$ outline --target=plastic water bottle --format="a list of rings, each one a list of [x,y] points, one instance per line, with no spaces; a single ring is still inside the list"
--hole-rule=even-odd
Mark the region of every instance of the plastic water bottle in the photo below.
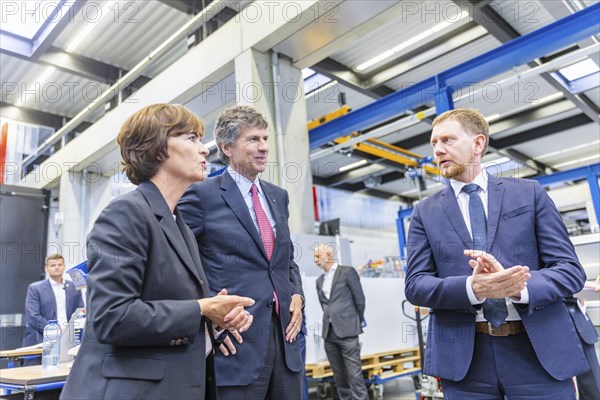
[[[74,322],[74,345],[76,346],[81,344],[83,340],[83,333],[85,325],[86,319],[86,309],[81,309],[76,318]]]
[[[47,370],[56,369],[59,363],[60,355],[60,339],[62,332],[57,320],[49,320],[43,331],[42,365],[42,368]]]

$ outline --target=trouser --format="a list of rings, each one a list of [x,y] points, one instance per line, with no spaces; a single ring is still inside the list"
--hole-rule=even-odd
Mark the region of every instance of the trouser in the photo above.
[[[344,338],[340,338],[335,334],[333,327],[329,326],[328,334],[324,345],[327,356],[333,372],[340,400],[368,400],[368,392],[362,375],[360,353],[360,346],[358,336]]]

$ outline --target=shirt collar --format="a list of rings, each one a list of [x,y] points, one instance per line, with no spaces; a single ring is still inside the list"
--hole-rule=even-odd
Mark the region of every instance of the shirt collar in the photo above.
[[[482,171],[475,177],[471,183],[477,184],[481,189],[482,193],[487,193],[488,186],[489,176],[486,170],[482,168]],[[450,179],[450,184],[453,190],[456,197],[460,194],[462,189],[467,183],[462,182],[454,180],[455,179]]]
[[[261,196],[263,194],[262,190],[258,176],[252,181],[242,175],[236,171],[230,166],[228,166],[227,171],[238,187],[240,191],[244,196],[250,192],[252,184],[256,185],[258,192]]]
[[[338,266],[338,263],[334,263],[331,268],[327,274],[329,275],[333,275],[335,272]]]
[[[50,282],[51,286],[56,287],[61,287],[61,288],[65,285],[64,278],[62,283],[59,283],[50,278],[48,278],[49,282]]]

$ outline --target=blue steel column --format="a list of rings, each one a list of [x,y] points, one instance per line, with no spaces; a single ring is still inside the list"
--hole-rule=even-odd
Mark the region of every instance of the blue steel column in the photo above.
[[[400,256],[403,261],[406,260],[406,253],[407,241],[405,232],[404,227],[404,219],[410,217],[412,213],[413,209],[412,207],[408,208],[398,210],[397,227],[399,243]]]
[[[554,183],[584,179],[587,179],[590,189],[593,204],[596,215],[596,222],[600,224],[600,189],[598,183],[598,178],[600,175],[600,163],[598,163],[565,171],[558,172],[548,175],[539,176],[531,178],[538,181],[543,186],[547,186]]]
[[[598,173],[588,175],[587,179],[589,186],[595,213],[596,217],[596,224],[600,226],[600,187],[598,181]]]

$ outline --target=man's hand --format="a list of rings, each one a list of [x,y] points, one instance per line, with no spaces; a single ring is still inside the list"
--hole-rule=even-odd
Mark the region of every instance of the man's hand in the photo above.
[[[295,340],[297,336],[301,329],[302,317],[302,303],[303,301],[301,296],[297,294],[294,294],[291,299],[291,302],[289,310],[291,314],[291,319],[289,324],[286,329],[285,334],[285,340],[291,343]]]
[[[516,266],[506,269],[491,255],[485,252],[477,250],[465,250],[464,254],[475,259],[468,262],[473,269],[472,282],[473,292],[478,299],[485,298],[502,298],[509,297],[520,298],[520,293],[526,286],[528,281],[531,277],[528,266]]]
[[[223,355],[227,356],[230,354],[235,355],[237,351],[235,346],[229,335],[228,335],[219,348]],[[243,339],[238,330],[230,330],[229,332],[236,340],[239,344],[243,344]]]
[[[254,305],[255,301],[251,298],[232,295],[228,295],[224,288],[218,295],[213,297],[200,299],[198,301],[202,314],[210,319],[216,327],[228,329],[236,329],[242,332],[248,329],[252,323],[252,315],[243,309],[247,307]]]

